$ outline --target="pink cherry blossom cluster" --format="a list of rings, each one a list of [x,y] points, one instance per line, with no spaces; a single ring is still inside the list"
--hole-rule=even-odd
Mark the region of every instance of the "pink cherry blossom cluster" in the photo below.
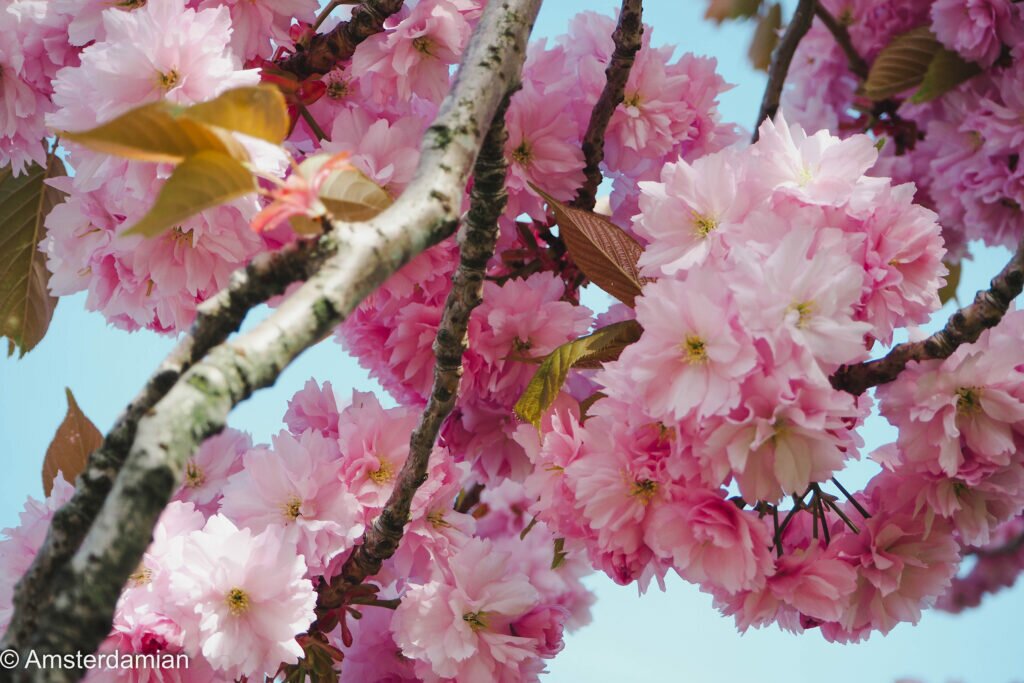
[[[512,437],[518,426],[511,409],[536,368],[521,360],[541,357],[588,330],[592,316],[586,308],[572,305],[579,293],[557,268],[510,279],[501,253],[488,268],[496,280],[485,284],[484,303],[472,316],[459,405],[444,434],[457,457],[473,462],[476,477],[490,484],[510,475],[521,480],[531,466],[521,445]],[[550,45],[541,40],[531,46],[521,89],[512,98],[506,119],[510,136],[507,145],[509,203],[502,221],[499,251],[509,255],[523,250],[525,240],[544,241],[534,226],[515,221],[524,217],[544,223],[548,220],[543,201],[528,184],[535,183],[559,200],[570,200],[583,180],[582,140],[604,83],[604,70],[612,52],[613,18],[586,11],[572,19],[569,32]],[[672,49],[651,47],[652,28],[645,27],[644,40],[626,87],[626,103],[614,113],[606,138],[605,175],[615,180],[614,202],[625,225],[637,205],[638,181],[657,178],[662,165],[681,156],[691,160],[736,141],[734,126],[720,123],[716,97],[728,87],[714,71],[715,60],[686,55],[672,61]],[[350,115],[342,108],[326,150],[356,149],[353,162],[374,180],[389,187],[391,170],[415,160],[414,144],[428,123],[421,114],[414,124],[394,110],[430,111],[418,91],[404,87],[398,66],[379,67],[377,43],[388,44],[388,61],[426,59],[424,55],[400,46],[403,40],[445,45],[442,55],[455,55],[465,42],[460,32],[441,33],[434,23],[418,18],[425,3],[433,8],[430,16],[456,9],[447,2],[420,3],[407,17],[356,50],[352,65],[355,83],[330,74],[323,108],[340,99],[359,97]],[[418,257],[366,301],[339,330],[341,343],[397,401],[423,403],[429,393],[433,364],[433,342],[458,252],[447,242]],[[383,94],[391,94],[390,111],[374,121],[368,111],[380,106]],[[578,399],[593,391],[585,377],[573,379]],[[365,48],[373,53],[371,76],[358,69]],[[389,134],[387,145],[366,138],[376,129]],[[372,85],[389,74],[389,88]],[[399,176],[408,183],[411,166]],[[395,126],[407,126],[410,132],[394,132]]]
[[[982,71],[950,92],[927,104],[914,104],[902,97],[874,103],[857,96],[858,79],[848,68],[847,57],[824,25],[817,21],[797,50],[783,102],[792,118],[810,129],[829,128],[847,134],[872,130],[878,137],[886,139],[880,173],[917,184],[920,202],[937,210],[944,227],[946,242],[953,256],[963,255],[968,241],[979,239],[990,245],[1016,246],[1024,197],[1024,170],[1017,166],[1021,141],[1020,117],[1024,109],[1020,63],[1024,55],[1024,8],[1008,0],[887,0],[881,1],[825,0],[824,5],[847,28],[854,48],[869,65],[894,37],[919,26],[928,27],[945,48],[952,50]]]
[[[937,308],[944,250],[934,213],[912,203],[913,187],[865,175],[877,159],[874,144],[866,135],[841,140],[823,131],[810,136],[781,119],[763,124],[759,143],[665,166],[660,182],[643,182],[634,232],[649,241],[639,263],[650,280],[636,304],[636,319],[644,329],[642,337],[594,377],[604,394],[584,420],[574,408],[556,409],[539,437],[527,426],[518,433],[534,465],[525,485],[537,498],[530,512],[589,553],[592,562],[618,581],[646,583],[671,569],[714,595],[718,606],[744,629],[774,622],[792,631],[818,626],[829,640],[855,640],[917,618],[946,590],[960,559],[960,543],[986,539],[964,537],[949,513],[928,500],[896,495],[914,476],[894,457],[858,498],[842,503],[820,489],[862,445],[856,431],[868,411],[869,402],[831,388],[828,377],[841,365],[864,359],[873,340],[890,341],[894,328],[923,321]],[[992,501],[992,523],[1002,522],[1024,506],[1020,499]],[[778,501],[793,495],[812,513],[782,516]],[[883,398],[883,412],[923,449],[932,448],[889,411]],[[1011,369],[1023,359],[1016,353],[1006,355]]]
[[[187,672],[123,671],[126,680],[143,681],[174,673],[176,681],[208,681],[273,675],[281,663],[293,664],[304,654],[295,637],[313,624],[317,580],[334,576],[352,547],[383,507],[409,451],[408,436],[418,417],[417,408],[384,408],[372,394],[355,392],[349,405],[339,408],[330,385],[311,381],[291,400],[285,419],[287,427],[267,445],[252,445],[247,435],[230,429],[207,441],[187,465],[183,487],[161,517],[150,548],[120,598],[111,634],[100,649],[122,653],[186,653],[191,660]],[[521,484],[512,481],[487,491],[473,516],[452,509],[467,474],[442,445],[432,455],[428,480],[417,492],[403,544],[375,579],[379,588],[374,599],[360,607],[365,617],[339,626],[327,637],[343,654],[346,680],[535,680],[547,659],[561,650],[563,633],[587,623],[592,596],[579,580],[589,569],[580,556],[552,565],[553,535],[543,523],[535,523],[523,538],[530,498]],[[12,588],[39,548],[54,510],[69,499],[73,488],[59,478],[44,505],[29,501],[18,528],[3,531],[9,537],[0,543],[0,629],[10,620]],[[381,652],[402,652],[401,656],[382,657]]]

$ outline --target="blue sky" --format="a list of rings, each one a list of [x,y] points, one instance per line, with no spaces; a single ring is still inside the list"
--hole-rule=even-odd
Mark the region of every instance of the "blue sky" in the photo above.
[[[670,579],[666,594],[656,590],[638,598],[635,588],[616,586],[601,575],[587,581],[599,596],[592,624],[568,638],[565,651],[551,663],[548,681],[560,683],[594,683],[647,680],[710,683],[756,680],[760,683],[876,683],[912,676],[926,683],[1024,683],[1024,659],[1018,650],[1024,586],[988,599],[981,608],[958,616],[928,612],[918,627],[902,626],[885,638],[875,637],[863,645],[829,645],[815,632],[796,637],[771,628],[739,635],[731,622],[712,610],[710,598],[684,582]],[[172,340],[146,332],[128,334],[108,327],[100,315],[85,312],[83,295],[62,299],[47,338],[24,359],[0,359],[0,445],[5,473],[0,478],[0,529],[15,524],[26,495],[41,496],[40,470],[43,454],[65,411],[64,386],[72,389],[85,412],[105,431],[172,345]],[[750,127],[756,114],[765,78],[747,65],[746,54],[750,27],[731,25],[718,28],[702,19],[706,0],[646,0],[645,20],[654,26],[654,43],[677,43],[682,50],[718,57],[721,72],[736,87],[722,98],[723,118]],[[279,429],[288,398],[311,376],[332,382],[338,395],[375,386],[361,369],[332,342],[324,342],[299,358],[271,389],[261,392],[234,412],[230,423],[265,441]],[[611,12],[617,1],[547,0],[534,35],[553,37],[565,31],[569,17],[585,8]],[[968,300],[1007,260],[1004,250],[979,250],[965,269],[960,295]],[[892,431],[882,420],[873,420],[864,433],[870,448],[892,439]],[[871,474],[870,465],[859,463],[843,480],[857,486]],[[948,317],[948,309],[935,317],[940,321]]]

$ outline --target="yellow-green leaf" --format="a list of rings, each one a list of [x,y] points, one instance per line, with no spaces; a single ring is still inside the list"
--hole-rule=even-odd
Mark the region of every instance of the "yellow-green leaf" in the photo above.
[[[515,412],[522,419],[539,427],[544,414],[557,397],[571,368],[599,367],[601,363],[616,359],[625,347],[637,341],[642,333],[642,327],[635,321],[629,320],[613,324],[561,345],[544,359],[515,406]]]
[[[357,169],[350,167],[332,170],[318,190],[318,196],[332,217],[338,220],[353,222],[369,220],[391,205],[392,199],[385,191]],[[299,172],[310,182],[324,165],[334,157],[328,154],[318,154],[304,160],[299,167]]]
[[[781,4],[773,3],[766,13],[759,18],[748,53],[748,57],[755,69],[767,71],[770,66],[772,54],[779,40],[779,30],[781,29],[782,19]]]
[[[12,354],[16,346],[22,356],[36,346],[44,336],[49,326],[57,301],[48,291],[49,274],[45,264],[45,255],[37,249],[44,232],[44,220],[52,208],[62,200],[62,193],[43,182],[49,177],[65,175],[66,171],[60,159],[52,157],[47,170],[35,163],[19,176],[15,178],[9,166],[0,170],[0,335],[8,338],[8,354]]]
[[[278,145],[287,137],[290,125],[286,102],[280,90],[274,87],[264,85],[260,86],[236,88],[225,92],[213,100],[193,105],[181,112],[182,117],[268,141]]]
[[[103,441],[102,435],[93,423],[86,417],[77,404],[69,387],[66,391],[68,407],[65,418],[57,430],[47,450],[43,464],[42,475],[44,492],[49,496],[53,486],[53,482],[59,472],[63,473],[64,479],[69,482],[74,482],[75,478],[84,470],[89,456]]]
[[[954,263],[946,262],[944,264],[949,271],[945,278],[947,283],[939,290],[938,295],[941,303],[944,304],[951,300],[957,299],[957,291],[961,277],[962,271],[962,262]]]
[[[177,163],[202,151],[216,152],[242,160],[248,160],[248,155],[238,141],[234,139],[228,131],[207,125],[202,122],[178,116],[182,109],[166,102],[157,102],[139,107],[93,129],[77,132],[61,132],[62,138],[82,145],[99,152],[141,161]]]
[[[943,48],[936,53],[928,67],[920,87],[910,99],[915,103],[922,103],[934,100],[981,72],[981,68],[978,64],[964,60],[959,54],[954,51]]]
[[[870,68],[867,80],[863,86],[863,94],[871,100],[881,100],[900,93],[921,84],[935,55],[941,48],[941,43],[936,39],[927,26],[920,26],[895,37],[877,56]]]
[[[720,24],[727,19],[735,19],[753,16],[758,12],[761,0],[710,0],[704,18],[712,20]]]
[[[568,554],[564,549],[565,540],[562,536],[558,538],[554,539],[553,550],[553,556],[550,568],[554,570],[558,569],[564,562]]]
[[[627,233],[603,216],[563,204],[531,183],[531,187],[548,203],[552,210],[562,238],[572,258],[584,275],[600,288],[631,307],[645,282],[638,270],[637,263],[643,250],[641,245]]]
[[[152,208],[138,223],[128,230],[125,234],[140,234],[150,237],[155,236],[180,223],[199,212],[232,200],[256,190],[256,183],[250,172],[236,159],[221,153],[210,151],[204,151],[191,156],[175,168],[171,176],[163,185]]]

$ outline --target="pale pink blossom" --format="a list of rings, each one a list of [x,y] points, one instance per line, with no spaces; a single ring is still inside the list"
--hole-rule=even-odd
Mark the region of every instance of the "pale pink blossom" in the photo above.
[[[187,648],[201,652],[214,668],[230,677],[273,675],[282,663],[293,664],[303,655],[294,635],[304,632],[313,621],[316,593],[305,577],[307,569],[301,555],[296,552],[294,544],[285,540],[283,527],[272,526],[258,534],[237,527],[224,516],[218,515],[211,518],[202,530],[184,536],[180,559],[171,576],[170,595],[177,608],[172,616],[185,630]]]
[[[363,533],[363,511],[355,495],[337,486],[341,462],[336,442],[310,429],[297,437],[283,431],[273,438],[272,449],[258,447],[245,454],[242,470],[230,478],[224,490],[221,512],[240,526],[259,532],[272,526],[281,528],[283,540],[295,544],[312,576],[322,573],[335,557],[350,549]]]
[[[509,625],[529,612],[536,605],[537,595],[524,574],[508,570],[509,554],[494,551],[489,541],[473,540],[449,558],[447,571],[430,582],[410,587],[393,617],[392,624],[395,640],[405,656],[417,661],[417,673],[434,680],[442,678],[461,680],[517,681],[523,661],[537,656],[537,641],[512,634]]]

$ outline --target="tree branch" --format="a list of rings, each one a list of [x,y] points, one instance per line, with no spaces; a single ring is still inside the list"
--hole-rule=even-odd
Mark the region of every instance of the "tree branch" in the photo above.
[[[773,53],[767,84],[753,132],[752,142],[757,142],[759,125],[766,119],[774,118],[778,110],[782,92],[791,62],[799,43],[810,28],[814,17],[816,0],[800,0],[791,20]]]
[[[815,14],[818,18],[832,34],[838,44],[847,58],[849,70],[864,81],[868,75],[868,66],[854,46],[846,26],[838,21],[820,2],[815,2]]]
[[[275,252],[259,255],[245,268],[234,273],[227,287],[198,307],[197,316],[188,334],[181,340],[119,417],[99,448],[91,454],[85,469],[77,480],[75,492],[69,502],[55,513],[49,532],[33,563],[18,585],[13,599],[16,609],[4,642],[12,646],[24,642],[37,629],[36,621],[52,587],[55,574],[77,550],[110,490],[134,440],[138,422],[169,390],[186,370],[238,329],[247,312],[256,305],[284,292],[291,283],[307,278],[329,254],[328,244],[321,245],[315,240],[303,240]]]
[[[315,35],[307,46],[297,46],[297,51],[277,65],[281,70],[294,74],[301,80],[314,76],[328,73],[339,63],[351,58],[357,46],[367,38],[382,31],[387,18],[399,11],[403,4],[402,0],[366,0],[353,9],[349,20],[339,24],[329,32]]]
[[[506,0],[488,4],[465,54],[456,80],[433,125],[427,130],[414,180],[394,204],[369,222],[354,224],[334,223],[334,230],[322,239],[334,242],[336,251],[307,282],[253,329],[217,346],[183,374],[177,383],[140,419],[128,458],[100,511],[72,560],[55,574],[52,601],[41,610],[36,631],[17,646],[25,656],[30,648],[42,655],[93,651],[108,632],[119,593],[149,544],[158,517],[181,481],[185,464],[204,439],[222,429],[230,409],[257,389],[271,385],[285,366],[348,315],[374,289],[412,257],[452,234],[469,174],[485,133],[508,90],[519,79],[529,34],[542,0]],[[84,673],[65,669],[46,671],[15,671],[15,680],[69,681]]]
[[[486,265],[494,252],[498,230],[498,220],[507,204],[506,179],[507,163],[504,157],[504,147],[508,137],[504,122],[505,102],[495,118],[474,168],[474,181],[464,234],[460,247],[460,259],[433,346],[436,359],[433,384],[428,402],[410,439],[410,452],[385,507],[346,562],[331,589],[343,591],[380,571],[382,563],[394,554],[402,537],[414,495],[427,476],[429,459],[442,424],[455,405],[462,370],[462,356],[468,344],[467,329],[471,313],[481,302]]]
[[[604,158],[604,140],[607,128],[616,109],[624,100],[625,90],[636,55],[642,44],[643,25],[642,20],[642,0],[622,0],[617,26],[613,34],[614,50],[606,70],[606,83],[592,111],[589,123],[582,142],[582,147],[586,163],[584,171],[586,178],[584,184],[578,191],[573,205],[589,211],[594,209],[596,198],[596,193],[602,179],[600,165]]]
[[[830,378],[833,388],[859,396],[869,388],[895,380],[910,361],[918,361],[948,358],[960,345],[975,342],[983,331],[998,324],[1008,309],[1010,304],[1021,292],[1024,287],[1024,241],[1022,241],[1010,261],[991,282],[988,290],[979,291],[972,304],[954,313],[943,329],[921,341],[896,345],[884,358],[842,367]]]

